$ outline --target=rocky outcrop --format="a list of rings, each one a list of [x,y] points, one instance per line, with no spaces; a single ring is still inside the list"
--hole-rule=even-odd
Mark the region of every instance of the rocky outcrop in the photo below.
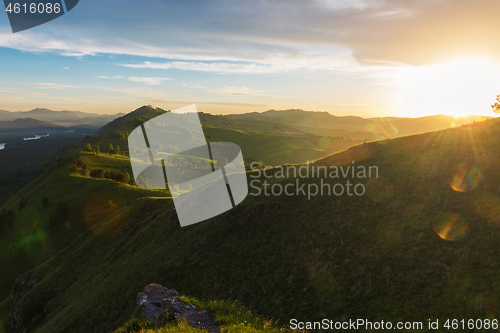
[[[19,277],[15,280],[15,284],[9,296],[9,307],[14,309],[13,310],[9,317],[10,327],[16,329],[20,328],[23,324],[25,320],[25,314],[21,307],[21,299],[43,278],[39,275],[30,273],[23,276]]]
[[[184,320],[193,327],[206,329],[210,332],[220,332],[220,328],[206,311],[195,306],[195,305],[186,303],[174,289],[168,289],[158,284],[150,284],[137,294],[137,306],[131,319],[139,315],[142,319],[149,320],[158,326],[168,325],[168,320],[175,320],[180,321]]]

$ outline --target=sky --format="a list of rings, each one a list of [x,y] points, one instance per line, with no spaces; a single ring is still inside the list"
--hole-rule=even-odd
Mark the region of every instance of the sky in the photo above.
[[[73,10],[50,22],[22,32],[12,33],[6,12],[0,13],[0,110],[23,111],[39,107],[107,114],[131,111],[143,105],[152,105],[173,110],[194,103],[200,111],[225,114],[296,108],[315,111],[326,111],[338,116],[355,115],[364,117],[397,116],[417,117],[435,114],[465,115],[470,114],[493,115],[490,106],[500,92],[500,19],[500,2],[496,0],[392,0],[200,0],[178,1],[82,0]]]

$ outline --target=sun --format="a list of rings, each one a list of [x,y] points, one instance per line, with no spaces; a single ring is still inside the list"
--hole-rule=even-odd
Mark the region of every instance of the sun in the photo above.
[[[402,74],[400,79],[401,93],[399,97],[398,106],[406,116],[415,117],[437,114],[442,114],[460,117],[472,114],[493,116],[490,105],[494,102],[496,95],[500,93],[500,86],[498,79],[500,72],[500,65],[493,63],[482,61],[465,60],[424,67],[414,67],[407,70]]]

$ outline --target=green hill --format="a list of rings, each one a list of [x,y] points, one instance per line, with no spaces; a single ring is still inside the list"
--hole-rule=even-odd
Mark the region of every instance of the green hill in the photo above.
[[[149,283],[155,282],[201,300],[238,300],[256,315],[280,320],[279,325],[287,325],[292,317],[302,321],[319,321],[326,318],[336,321],[363,318],[374,322],[423,321],[424,329],[428,319],[444,321],[455,318],[495,319],[499,309],[497,276],[500,268],[498,243],[500,220],[500,179],[496,164],[500,157],[500,121],[490,120],[462,127],[357,146],[314,162],[314,167],[326,166],[330,173],[334,166],[377,167],[379,178],[363,178],[350,172],[339,178],[326,177],[280,178],[280,168],[263,175],[256,171],[248,174],[248,181],[261,180],[260,184],[252,183],[249,196],[236,208],[210,220],[183,228],[179,226],[171,199],[160,194],[106,180],[72,175],[68,167],[76,157],[97,165],[116,165],[117,169],[128,167],[122,157],[77,153],[58,163],[14,197],[3,207],[16,208],[22,198],[28,198],[29,206],[16,214],[15,225],[2,236],[2,266],[14,271],[28,271],[16,283],[12,294],[0,304],[0,312],[7,330],[16,323],[32,332],[109,332],[122,326],[134,310],[136,293]],[[299,181],[306,190],[339,184],[363,184],[366,195],[306,195],[293,190],[294,195],[267,196],[273,185],[295,187]],[[72,207],[71,218],[57,226],[49,226],[48,218],[58,202],[65,202]],[[2,270],[2,292],[4,296],[15,277],[5,278],[6,270]],[[50,198],[51,206],[45,211],[41,204],[42,196]],[[102,216],[97,224],[85,223],[92,216]],[[106,212],[105,203],[110,200],[117,206]],[[255,197],[256,187],[263,192]]]
[[[267,165],[279,165],[287,163],[298,163],[315,160],[335,152],[341,151],[353,145],[353,141],[336,138],[332,138],[320,136],[266,133],[246,132],[236,130],[215,128],[204,128],[204,132],[211,137],[224,141],[237,143],[240,147],[245,158],[257,159],[261,160]]]
[[[287,125],[266,121],[249,119],[235,120],[225,116],[200,113],[200,119],[205,134],[209,140],[216,140],[236,143],[241,147],[244,157],[256,160],[260,160],[269,165],[277,165],[287,163],[299,163],[314,160],[332,153],[343,150],[357,143],[344,138],[324,136],[306,133]],[[168,111],[150,106],[145,106],[114,120],[99,130],[97,136],[87,140],[92,146],[100,145],[101,149],[106,147],[110,143],[115,146],[119,145],[122,149],[126,149],[127,145],[125,133],[129,133],[142,123]]]

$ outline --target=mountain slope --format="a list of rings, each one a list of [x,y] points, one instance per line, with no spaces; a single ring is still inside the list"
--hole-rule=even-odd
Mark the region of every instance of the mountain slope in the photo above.
[[[184,294],[207,299],[237,299],[256,314],[279,319],[286,325],[292,317],[310,321],[326,318],[337,321],[363,317],[371,321],[419,321],[427,324],[427,319],[444,321],[448,318],[493,318],[498,310],[498,255],[500,184],[497,162],[500,158],[500,121],[490,121],[453,129],[396,139],[388,142],[363,144],[315,162],[316,166],[353,166],[378,166],[379,180],[354,177],[348,172],[345,178],[268,178],[255,172],[248,175],[249,182],[256,179],[282,185],[295,184],[298,179],[307,188],[312,185],[358,183],[366,185],[366,195],[292,196],[249,195],[237,208],[207,221],[180,229],[171,199],[144,198],[130,201],[90,230],[81,219],[71,220],[71,230],[80,230],[65,249],[26,275],[26,281],[37,282],[29,288],[17,283],[10,304],[6,299],[0,306],[7,328],[17,323],[33,332],[63,331],[80,332],[107,332],[124,322],[134,308],[136,292],[153,281]],[[70,176],[62,164],[53,168],[64,186],[54,184],[53,189],[62,200],[69,194],[83,208],[86,199],[106,181]],[[12,201],[12,205],[29,191],[39,198],[47,193],[41,178],[38,190],[32,185]],[[454,183],[461,174],[455,172],[463,162],[471,165],[464,171],[469,181]],[[109,182],[108,191],[123,196],[119,186]],[[20,214],[23,222],[38,211],[34,209]],[[85,196],[75,192],[74,188],[89,190]],[[450,184],[464,191],[455,191]]]

